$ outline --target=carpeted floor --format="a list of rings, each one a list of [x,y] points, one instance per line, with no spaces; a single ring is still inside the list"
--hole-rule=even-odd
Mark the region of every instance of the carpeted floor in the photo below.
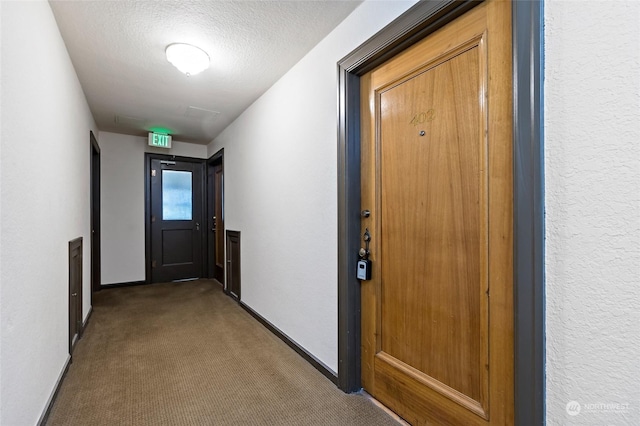
[[[362,395],[345,395],[338,388],[225,295],[215,281],[199,280],[191,282],[161,284],[104,290],[95,295],[93,315],[82,339],[76,347],[71,365],[48,419],[48,426],[63,425],[327,425],[398,425],[393,419]]]

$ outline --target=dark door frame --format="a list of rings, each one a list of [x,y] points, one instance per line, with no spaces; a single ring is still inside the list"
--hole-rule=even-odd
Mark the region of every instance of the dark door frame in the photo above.
[[[206,160],[206,176],[207,185],[205,190],[206,192],[206,201],[207,203],[205,208],[208,214],[206,223],[209,224],[208,219],[211,214],[209,210],[210,201],[211,202],[215,201],[208,198],[212,194],[211,189],[211,185],[215,185],[215,183],[209,181],[208,176],[209,168],[214,167],[218,162],[221,166],[223,175],[221,200],[222,204],[222,217],[219,222],[222,226],[217,229],[217,232],[221,232],[224,239],[225,234],[224,221],[224,188],[225,184],[224,175],[224,148],[222,148]],[[214,263],[213,267],[215,268],[215,260],[210,255],[209,251],[210,243],[210,239],[213,238],[212,234],[209,230],[209,226],[207,226],[207,234],[205,256],[207,260],[205,266],[208,278],[212,279],[215,277],[209,273],[210,263]],[[226,261],[223,261],[223,274],[221,283],[225,288],[225,281],[224,277],[226,269]],[[226,247],[226,243],[222,246]]]
[[[151,161],[154,159],[170,161],[177,161],[195,163],[205,165],[206,160],[202,159],[163,154],[145,153],[144,165],[145,211],[145,284],[151,284],[151,213]],[[201,226],[201,236],[202,270],[200,276],[204,276],[203,274],[206,257],[206,226]],[[202,176],[202,193],[200,194],[202,206],[202,218],[206,209],[205,203],[206,181],[206,175],[203,171]]]
[[[91,233],[90,237],[91,253],[91,305],[93,302],[93,292],[101,290],[101,220],[100,203],[101,199],[100,190],[101,185],[100,170],[100,149],[94,134],[90,130],[90,223]]]
[[[545,343],[544,337],[544,186],[543,143],[543,1],[512,1],[513,110],[514,188],[514,298],[515,424],[544,424]],[[480,1],[435,0],[416,4],[338,63],[339,118],[338,139],[338,383],[342,391],[351,392],[360,390],[360,287],[355,275],[360,239],[360,77],[477,5]]]

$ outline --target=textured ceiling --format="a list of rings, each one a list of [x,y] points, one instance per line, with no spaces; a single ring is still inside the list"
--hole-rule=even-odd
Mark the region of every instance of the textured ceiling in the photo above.
[[[359,1],[52,1],[50,4],[95,119],[101,130],[144,136],[153,127],[167,128],[177,140],[205,144],[209,142],[359,5]],[[211,58],[211,67],[198,75],[188,77],[177,70],[167,61],[164,52],[167,45],[178,42],[193,44],[205,50]]]

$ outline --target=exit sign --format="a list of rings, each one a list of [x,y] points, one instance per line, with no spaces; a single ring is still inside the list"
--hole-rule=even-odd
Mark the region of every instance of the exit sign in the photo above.
[[[148,136],[148,145],[151,146],[165,148],[171,148],[172,137],[169,135],[157,133],[150,132]]]

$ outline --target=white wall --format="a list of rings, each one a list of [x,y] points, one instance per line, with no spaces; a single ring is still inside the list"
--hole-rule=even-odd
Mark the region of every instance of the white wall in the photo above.
[[[2,272],[2,263],[0,260],[0,420],[1,422],[3,409],[2,400],[1,383],[2,385],[2,370],[1,366],[2,354],[2,334],[1,330],[3,330],[2,323]],[[2,75],[2,56],[1,52],[2,40],[2,32],[0,29],[0,127],[2,123],[2,105],[1,98],[3,82]],[[0,128],[0,193],[1,195],[2,181],[1,165],[2,163],[2,132]],[[2,251],[2,226],[0,225],[0,255]],[[2,217],[2,198],[0,194],[0,222]],[[2,16],[2,2],[0,2],[0,21]]]
[[[545,131],[547,236],[547,411],[549,424],[637,424],[640,417],[639,371],[640,227],[640,69],[639,4],[635,2],[582,2],[546,1]],[[1,110],[2,114],[0,187],[1,223],[0,299],[1,303],[0,425],[34,425],[43,410],[67,357],[67,241],[84,236],[84,306],[88,309],[89,281],[89,129],[96,129],[47,3],[43,2],[1,2]],[[207,147],[209,155],[225,147],[226,227],[243,231],[243,301],[274,324],[332,369],[337,370],[336,219],[336,61],[409,7],[410,3],[367,1]],[[142,182],[143,150],[135,149],[140,159],[132,162],[119,144],[129,137],[103,133],[99,135],[103,162],[103,209],[107,204],[106,187],[116,173],[128,174],[132,181]],[[143,262],[139,270],[104,282],[132,281],[144,278]],[[606,413],[593,404],[628,403],[629,409]],[[565,404],[573,399],[583,405],[580,415],[568,417]],[[103,257],[112,250],[104,245],[112,227],[103,229]],[[133,209],[145,211],[141,195]],[[127,182],[114,183],[116,187],[134,188]],[[108,214],[103,210],[103,227]]]
[[[149,147],[147,138],[106,132],[99,132],[101,160],[101,244],[102,262],[101,267],[102,285],[145,280],[144,165],[144,152],[149,152],[197,158],[207,158],[207,146],[173,141],[171,150]]]
[[[375,2],[364,3],[208,146],[210,155],[224,147],[225,187],[225,229],[241,231],[242,300],[334,371],[337,369],[337,62],[411,6],[413,2]]]
[[[546,255],[547,335],[547,412],[549,425],[567,425],[640,424],[640,102],[640,5],[637,1],[615,2],[587,2],[547,1],[545,15],[546,47],[545,136],[547,234]],[[583,409],[577,416],[568,416],[566,406],[569,401],[578,401]],[[630,404],[615,411],[607,411],[593,404]]]
[[[2,408],[0,424],[15,426],[35,424],[42,413],[68,357],[68,241],[78,237],[84,237],[83,266],[84,316],[88,313],[90,299],[89,130],[97,130],[48,3],[40,2],[3,2],[1,20],[2,88],[1,97],[2,108],[1,221],[2,242],[1,253],[1,340],[3,351],[0,363]]]

